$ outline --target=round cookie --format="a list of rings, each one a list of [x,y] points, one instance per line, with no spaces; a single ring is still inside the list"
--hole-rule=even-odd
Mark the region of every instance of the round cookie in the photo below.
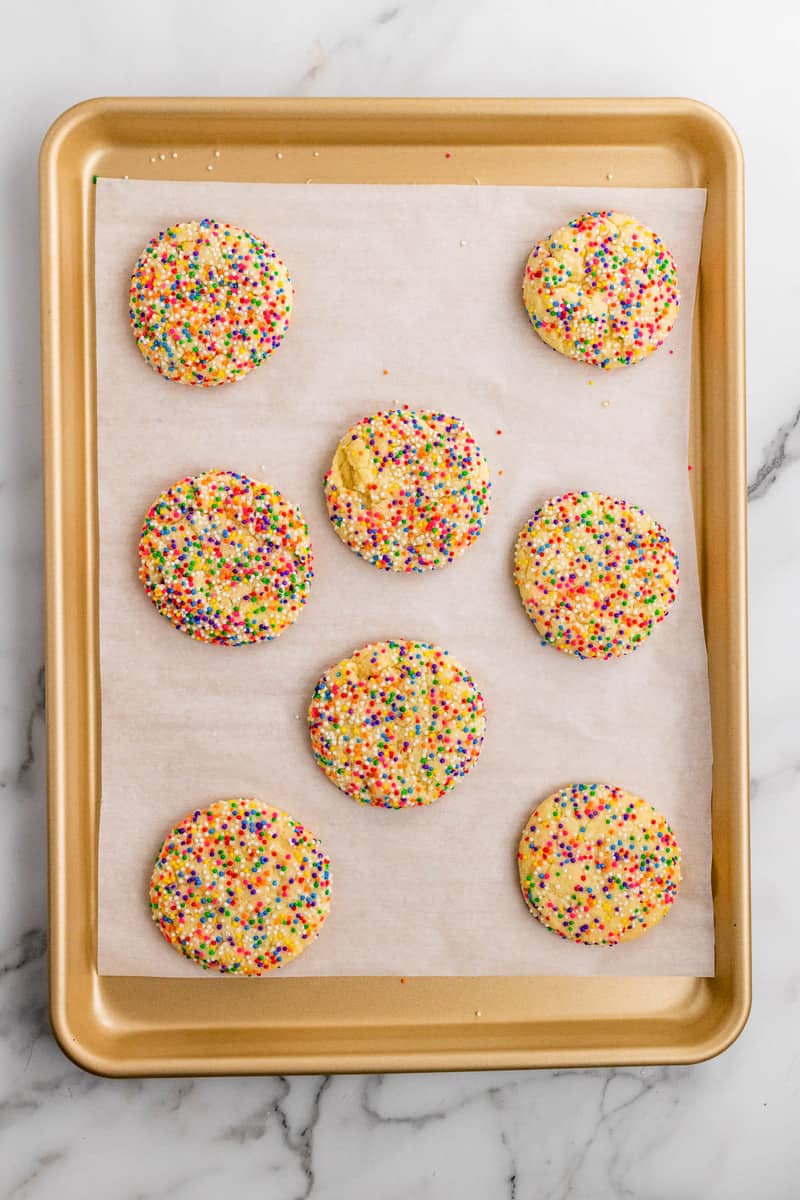
[[[364,804],[394,809],[427,805],[441,797],[472,769],[480,754],[485,730],[485,704],[469,673],[443,649],[425,643],[401,640],[368,644],[326,671],[315,687],[307,715],[316,763],[336,786]]]
[[[648,802],[617,787],[601,784],[574,784],[557,791],[535,809],[527,821],[518,849],[519,880],[528,909],[546,926],[564,939],[591,945],[614,945],[640,936],[664,918],[675,898],[681,878],[679,848],[667,820]]]
[[[381,569],[402,572],[419,572],[444,566],[462,554],[481,532],[489,509],[490,470],[471,432],[459,418],[436,412],[399,410],[377,413],[359,420],[341,439],[325,481],[325,494],[330,518],[340,538],[359,555]]]
[[[152,367],[167,378],[183,384],[210,387],[238,380],[265,361],[279,346],[288,328],[294,293],[287,269],[270,246],[247,230],[206,218],[173,225],[157,234],[144,249],[135,266],[130,282],[129,311],[131,326],[141,353]]]
[[[189,814],[166,836],[152,872],[149,896],[152,917],[169,943],[181,953],[204,968],[256,977],[283,965],[300,955],[317,936],[330,908],[331,866],[316,837],[287,814],[249,798],[221,801]]]
[[[542,340],[560,353],[587,364],[612,369],[636,363],[660,347],[676,322],[680,299],[674,258],[657,234],[631,217],[611,210],[583,214],[535,245],[527,262],[523,284],[523,300],[530,319]]]
[[[536,511],[520,533],[516,544],[514,575],[526,611],[546,643],[578,657],[608,659],[636,650],[667,614],[676,597],[679,580],[679,559],[666,530],[643,510],[620,499],[593,492],[574,492],[550,499]]]
[[[308,528],[301,512],[269,485],[229,471],[214,470],[180,480],[160,496],[147,512],[139,541],[139,576],[153,604],[177,629],[200,641],[226,645],[241,645],[275,638],[296,619],[307,599],[313,574],[313,557]]]

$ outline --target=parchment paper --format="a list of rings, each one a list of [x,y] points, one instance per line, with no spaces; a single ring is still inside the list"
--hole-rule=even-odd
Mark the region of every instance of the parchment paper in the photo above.
[[[99,970],[106,974],[208,977],[169,948],[150,920],[146,891],[154,857],[166,832],[188,811],[221,797],[254,796],[288,810],[322,838],[334,866],[333,909],[318,941],[282,975],[714,974],[710,882],[710,743],[708,690],[687,469],[687,434],[692,314],[705,196],[703,191],[451,186],[256,185],[99,180],[96,255],[102,704],[102,797],[99,885]],[[303,508],[317,555],[311,601],[294,626],[275,642],[235,649],[204,645],[176,632],[154,609],[136,578],[136,546],[143,514],[160,492],[180,477],[216,466],[270,481]],[[323,669],[365,642],[392,636],[432,641],[447,648],[470,669],[486,697],[488,729],[483,755],[471,775],[432,808],[395,812],[362,807],[337,790],[315,766],[304,717],[312,687]],[[426,575],[394,576],[368,566],[340,542],[326,516],[321,482],[341,433],[361,415],[402,404],[452,411],[472,427],[493,469],[493,508],[483,536],[457,563]],[[163,380],[142,361],[127,322],[129,272],[146,241],[166,224],[208,214],[263,234],[288,264],[297,289],[294,321],[278,354],[242,382],[216,389],[190,389]],[[581,488],[601,490],[637,502],[668,527],[683,568],[679,597],[669,617],[638,652],[618,661],[584,662],[540,645],[511,580],[512,551],[519,526],[550,495]],[[646,937],[613,949],[580,947],[560,940],[529,915],[517,886],[516,847],[526,816],[551,791],[574,780],[613,782],[648,797],[672,821],[684,853],[684,880],[670,916]],[[604,373],[564,360],[537,339],[519,299],[524,264],[532,243],[581,211],[605,206],[631,212],[661,233],[676,256],[683,300],[677,327],[663,350],[634,368]]]

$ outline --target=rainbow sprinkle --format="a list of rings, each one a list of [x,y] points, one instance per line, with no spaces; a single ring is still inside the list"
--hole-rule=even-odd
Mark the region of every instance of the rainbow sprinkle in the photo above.
[[[675,262],[668,248],[654,232],[623,213],[596,210],[578,217],[535,245],[527,262],[523,284],[523,300],[531,322],[544,342],[562,354],[590,365],[612,369],[636,363],[660,347],[675,324],[680,300]]]
[[[417,572],[442,567],[461,555],[482,531],[489,508],[490,470],[472,434],[460,419],[437,412],[397,410],[377,413],[356,423],[341,440],[324,484],[329,516],[341,540],[362,557],[384,571]]]
[[[569,493],[549,500],[534,513],[520,533],[516,544],[514,577],[527,613],[547,644],[580,658],[610,659],[636,650],[665,617],[676,598],[679,579],[679,559],[665,529],[641,509],[620,499],[586,491]]]
[[[637,937],[661,921],[674,901],[681,878],[681,853],[668,822],[652,805],[618,787],[601,784],[573,784],[552,794],[530,815],[519,845],[518,858],[520,885],[529,909],[543,924],[563,938],[588,945],[614,945]]]
[[[161,374],[179,383],[205,387],[217,386],[239,379],[258,366],[279,347],[288,328],[294,292],[284,264],[264,241],[245,230],[207,218],[169,226],[148,243],[134,267],[129,294],[129,316],[134,335],[144,358]]]
[[[201,641],[226,645],[241,645],[275,638],[296,619],[308,596],[313,573],[313,557],[308,528],[301,512],[269,485],[229,471],[214,470],[180,480],[158,498],[146,515],[139,543],[139,576],[152,603],[177,629]]]
[[[336,786],[364,804],[396,809],[429,804],[441,797],[472,769],[480,754],[486,725],[484,702],[469,673],[443,649],[424,643],[401,640],[368,644],[328,670],[315,687],[307,716],[316,763]]]
[[[330,908],[331,867],[316,838],[290,816],[249,798],[217,802],[184,818],[164,840],[153,870],[150,886],[151,915],[169,944],[205,969],[254,977],[284,965],[303,951],[317,937]]]

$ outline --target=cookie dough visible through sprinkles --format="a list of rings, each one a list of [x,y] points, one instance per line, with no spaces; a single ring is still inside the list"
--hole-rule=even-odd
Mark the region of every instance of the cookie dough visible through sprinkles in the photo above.
[[[637,649],[665,617],[676,598],[679,579],[679,561],[666,530],[643,510],[616,498],[593,492],[573,492],[548,500],[523,527],[516,544],[514,575],[525,609],[546,643],[580,658],[610,659]]]
[[[523,284],[523,300],[530,319],[541,339],[558,352],[584,363],[610,370],[635,363],[659,348],[675,324],[680,300],[674,258],[657,234],[628,215],[611,211],[596,211],[579,216],[535,245],[527,262]]]
[[[681,854],[674,835],[664,816],[645,800],[612,785],[580,783],[559,790],[538,806],[527,822],[519,844],[518,858],[520,886],[529,909],[543,924],[563,938],[585,944],[612,945],[638,937],[660,921],[674,902],[681,877]]]
[[[490,470],[472,434],[459,418],[436,412],[399,410],[376,413],[359,421],[342,437],[324,484],[329,516],[340,538],[362,557],[384,571],[419,572],[444,566],[462,554],[481,533],[489,510]]]
[[[279,347],[288,327],[293,300],[293,289],[287,270],[272,248],[251,232],[207,218],[170,226],[150,240],[137,262],[130,282],[129,311],[132,330],[144,358],[161,374],[180,383],[205,387],[215,386],[238,380],[267,359]]]
[[[232,799],[189,814],[164,840],[150,879],[150,904],[152,916],[165,938],[176,950],[206,969],[255,977],[282,966],[303,952],[317,936],[330,908],[331,868],[319,842],[304,826],[283,812],[252,799]]]
[[[139,576],[152,603],[179,630],[201,641],[226,645],[241,645],[275,638],[296,619],[307,600],[313,573],[313,557],[308,528],[301,512],[271,486],[229,471],[214,470],[178,481],[158,498],[146,515],[139,543]]]
[[[368,644],[329,669],[317,683],[308,711],[312,748],[318,765],[336,786],[364,804],[396,809],[429,804],[441,797],[472,769],[480,754],[486,725],[484,701],[469,673],[443,649],[425,643],[401,640]]]

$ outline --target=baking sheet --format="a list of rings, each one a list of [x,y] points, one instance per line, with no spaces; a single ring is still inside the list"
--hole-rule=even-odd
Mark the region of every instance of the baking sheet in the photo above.
[[[98,468],[101,560],[100,597],[103,733],[98,932],[99,972],[132,975],[199,975],[164,943],[149,918],[145,892],[153,859],[166,830],[191,808],[224,796],[254,795],[288,809],[322,838],[334,865],[334,905],[320,939],[282,975],[713,974],[713,925],[710,890],[710,742],[707,679],[686,460],[692,308],[704,202],[703,191],[163,183],[99,180],[97,187]],[[136,541],[143,514],[156,495],[178,477],[214,466],[227,467],[270,480],[305,511],[315,544],[317,576],[309,605],[293,628],[274,643],[234,650],[202,645],[177,634],[154,610],[136,580]],[[399,635],[446,645],[471,670],[486,696],[489,726],[484,752],[472,775],[431,809],[394,813],[357,806],[323,778],[310,755],[304,713],[314,681],[325,667],[364,642]],[[472,426],[493,468],[493,510],[483,536],[457,564],[426,576],[388,577],[365,564],[342,545],[327,521],[320,482],[342,430],[368,411],[405,404],[453,411]],[[250,227],[270,240],[290,267],[297,289],[295,318],[284,345],[269,363],[235,386],[199,391],[164,382],[142,362],[127,326],[127,282],[133,262],[149,236],[169,222],[207,214]],[[517,529],[541,499],[572,488],[597,488],[640,503],[668,527],[682,557],[680,597],[668,619],[637,654],[612,663],[581,662],[540,646],[511,581],[511,556]],[[527,814],[552,789],[576,779],[612,781],[647,796],[672,820],[684,850],[684,882],[670,918],[644,939],[610,950],[562,943],[529,916],[516,884],[515,847]],[[682,314],[666,348],[634,369],[602,374],[568,362],[547,349],[531,330],[518,296],[524,263],[532,242],[578,212],[611,202],[657,228],[676,254],[683,297]]]

